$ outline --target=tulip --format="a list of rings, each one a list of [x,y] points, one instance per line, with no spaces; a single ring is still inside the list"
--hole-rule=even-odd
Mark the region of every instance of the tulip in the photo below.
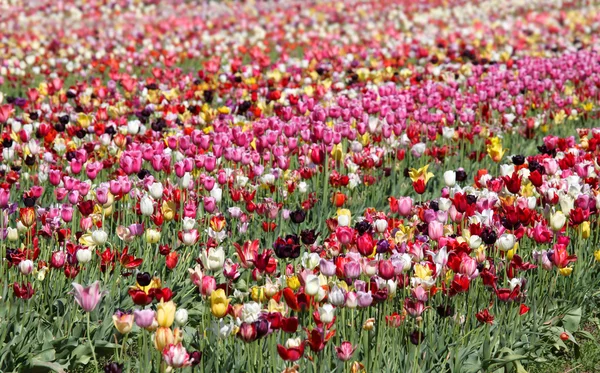
[[[339,307],[344,305],[346,301],[346,292],[341,288],[336,285],[335,284],[333,288],[329,293],[328,300],[334,305]]]
[[[148,187],[148,191],[151,197],[157,200],[161,198],[163,194],[163,189],[164,191],[163,185],[159,182],[154,182]]]
[[[323,305],[323,306],[318,308],[318,312],[320,321],[326,324],[327,324],[331,323],[334,319],[335,315],[335,308],[330,304],[328,303]]]
[[[218,318],[223,318],[227,313],[229,304],[229,300],[226,296],[224,289],[217,289],[211,293],[210,298],[210,305],[211,311],[214,316]]]
[[[402,216],[409,216],[410,212],[411,212],[413,203],[412,198],[408,197],[400,197],[398,200],[398,213]]]
[[[513,234],[509,234],[505,233],[500,236],[496,242],[496,244],[499,250],[505,252],[510,250],[514,247],[516,242],[516,238]]]
[[[306,294],[313,296],[317,294],[320,286],[320,282],[319,277],[313,274],[309,274],[311,275],[308,275],[305,281],[305,286],[304,286]]]
[[[353,347],[351,343],[347,341],[344,341],[339,347],[335,347],[338,359],[342,361],[347,361],[351,358],[353,354],[357,347]]]
[[[32,273],[34,268],[33,262],[30,260],[23,260],[19,263],[18,267],[20,271],[23,275],[28,275]]]
[[[550,215],[549,224],[552,230],[556,232],[561,230],[565,224],[566,222],[566,217],[562,211],[558,211],[556,212],[555,212]]]
[[[174,343],[175,337],[173,331],[169,328],[163,327],[159,327],[156,331],[154,335],[154,344],[155,348],[159,351],[163,351],[167,346]]]
[[[190,356],[180,342],[176,344],[170,344],[162,350],[162,356],[165,363],[171,368],[179,368],[191,365]]]
[[[90,262],[92,257],[92,251],[88,249],[78,249],[76,253],[76,257],[78,262],[84,264]]]
[[[337,214],[337,216],[338,226],[343,227],[347,227],[350,225],[351,219],[351,214],[350,210],[346,209],[338,209]]]
[[[91,238],[95,245],[99,246],[105,244],[108,238],[108,234],[103,230],[99,229],[92,232]]]
[[[353,309],[357,307],[358,305],[358,301],[357,294],[354,292],[348,292],[346,298],[346,307]]]
[[[161,237],[161,232],[155,229],[147,229],[145,232],[145,239],[147,243],[151,244],[158,243]]]
[[[206,250],[202,252],[202,261],[207,269],[214,271],[222,270],[224,264],[225,258],[225,253],[223,248],[219,247],[220,248],[209,248],[206,252]]]
[[[35,211],[33,207],[23,207],[25,208],[20,208],[19,212],[20,214],[20,221],[24,226],[28,228],[34,225],[36,221],[36,216]]]
[[[241,313],[241,319],[242,321],[250,324],[255,322],[258,320],[261,309],[260,304],[256,302],[248,302],[243,305]]]
[[[452,170],[447,170],[443,175],[444,180],[445,184],[449,187],[454,187],[456,183],[456,172]]]
[[[428,234],[431,239],[435,241],[438,241],[442,236],[443,238],[444,225],[441,223],[437,221],[433,221],[428,224]]]
[[[118,310],[112,317],[115,328],[123,335],[128,334],[132,330],[134,321],[134,315]]]
[[[107,293],[100,291],[100,283],[96,280],[92,285],[84,288],[83,286],[77,283],[73,282],[72,285],[74,289],[73,295],[75,296],[75,300],[84,311],[89,313],[93,311],[101,300],[102,296]]]
[[[304,344],[299,338],[294,339],[289,339],[286,341],[285,348],[282,344],[277,345],[277,349],[278,353],[283,360],[288,361],[297,361],[303,356],[304,352]]]
[[[64,265],[66,261],[67,257],[66,253],[63,251],[56,251],[54,252],[53,252],[51,257],[50,264],[52,268],[62,268]]]
[[[175,313],[176,307],[173,301],[163,302],[165,301],[161,300],[157,307],[156,318],[158,322],[159,327],[164,327],[169,328],[173,324],[175,317]]]
[[[155,321],[155,313],[153,310],[149,309],[144,309],[142,310],[135,310],[133,314],[134,314],[134,320],[136,324],[137,325],[141,328],[148,328],[152,326],[154,321]]]
[[[142,216],[151,216],[154,212],[154,202],[151,197],[147,196],[145,196],[141,199],[140,204],[140,209]]]

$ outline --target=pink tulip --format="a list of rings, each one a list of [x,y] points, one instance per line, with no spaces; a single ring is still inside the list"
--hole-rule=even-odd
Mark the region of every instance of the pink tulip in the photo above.
[[[351,343],[347,341],[344,341],[339,347],[335,347],[337,355],[338,358],[342,361],[347,361],[351,358],[353,354],[357,347],[353,347]]]
[[[84,287],[77,283],[73,282],[72,285],[74,289],[73,295],[75,296],[75,300],[82,308],[86,312],[92,312],[96,308],[100,301],[102,297],[107,292],[100,291],[100,285],[99,281],[95,281],[93,284],[88,287]]]

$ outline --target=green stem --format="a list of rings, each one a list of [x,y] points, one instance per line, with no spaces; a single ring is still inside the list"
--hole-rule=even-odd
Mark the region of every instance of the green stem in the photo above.
[[[94,347],[90,336],[90,314],[88,311],[87,316],[87,332],[88,342],[89,342],[92,355],[94,363],[94,365],[96,373],[98,373],[99,372],[98,367],[98,362],[96,358]]]

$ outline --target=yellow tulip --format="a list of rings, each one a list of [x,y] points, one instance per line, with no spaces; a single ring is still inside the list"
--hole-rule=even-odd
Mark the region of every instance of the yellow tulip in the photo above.
[[[165,221],[170,221],[174,219],[175,215],[175,203],[172,201],[163,201],[163,203],[161,207],[161,212]]]
[[[500,162],[502,158],[507,150],[502,147],[502,143],[501,139],[497,137],[494,137],[490,139],[490,144],[487,145],[487,152],[491,159],[495,162]]]
[[[512,260],[512,259],[516,252],[519,246],[518,241],[513,247],[513,248],[507,251],[506,255],[508,260]]]
[[[159,327],[154,335],[154,345],[157,350],[162,352],[166,346],[174,343],[174,336],[172,330],[169,328],[163,327]]]
[[[570,276],[574,268],[570,267],[559,268],[559,273],[563,276],[567,277]]]
[[[582,238],[586,239],[590,237],[591,232],[590,223],[589,221],[585,221],[580,224],[580,230]]]
[[[210,299],[210,303],[211,311],[214,316],[218,318],[223,318],[227,313],[230,300],[226,296],[224,289],[217,289],[211,293]]]
[[[594,253],[595,260],[598,262],[600,262],[600,250],[596,250]]]
[[[429,164],[417,169],[411,168],[409,171],[409,176],[412,181],[415,182],[418,180],[423,180],[425,184],[434,176],[434,174],[428,171]]]
[[[300,286],[301,285],[299,280],[297,276],[289,276],[287,279],[287,286],[293,290],[294,291],[296,291]]]
[[[165,303],[162,299],[157,308],[157,319],[159,327],[165,327],[169,328],[173,324],[175,316],[176,306],[173,300]]]
[[[265,294],[264,287],[261,287],[255,286],[251,288],[251,298],[256,302],[262,302],[266,300],[266,296]]]
[[[423,280],[428,279],[430,278],[433,273],[433,272],[429,267],[419,264],[415,264],[414,268],[415,272],[415,276]]]

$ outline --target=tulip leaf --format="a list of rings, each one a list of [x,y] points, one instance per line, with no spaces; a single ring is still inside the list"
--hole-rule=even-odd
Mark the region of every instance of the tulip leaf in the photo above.
[[[580,306],[579,308],[573,309],[569,311],[564,315],[562,319],[562,323],[565,329],[570,332],[576,332],[579,327],[581,320],[582,314],[582,310]]]

